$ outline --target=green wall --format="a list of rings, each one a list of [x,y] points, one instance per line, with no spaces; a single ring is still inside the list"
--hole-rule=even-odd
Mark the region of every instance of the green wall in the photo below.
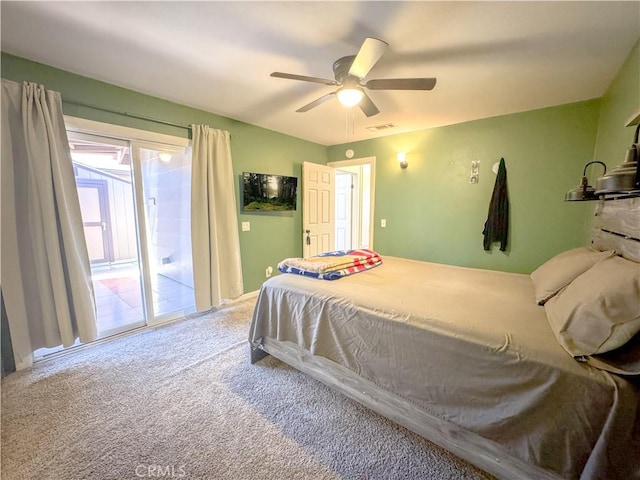
[[[602,99],[599,124],[594,159],[602,161],[611,169],[621,164],[625,160],[626,150],[632,145],[635,127],[625,127],[628,120],[633,116],[640,113],[640,41],[638,41]]]
[[[234,172],[238,178],[242,171],[256,171],[301,176],[302,161],[321,162],[344,160],[344,150],[353,149],[357,158],[373,156],[377,157],[374,247],[384,255],[393,255],[451,264],[516,272],[528,273],[559,251],[585,244],[594,203],[565,203],[562,198],[567,190],[578,183],[585,163],[593,159],[603,160],[611,168],[622,162],[633,135],[632,128],[624,128],[624,122],[640,108],[640,47],[637,43],[603,98],[594,100],[364,141],[326,147],[217,115],[138,93],[6,54],[2,53],[2,77],[18,81],[34,81],[61,92],[64,98],[102,106],[115,110],[132,112],[181,124],[200,123],[231,131]],[[251,221],[251,232],[240,232],[245,291],[256,290],[264,280],[264,269],[286,257],[301,255],[301,195],[294,214],[252,215],[239,214],[239,222]],[[490,167],[502,157],[506,160],[511,208],[510,240],[507,252],[499,252],[497,243],[489,253],[482,249],[482,232],[495,179]],[[185,130],[72,105],[64,104],[65,114],[184,137]],[[477,185],[468,183],[472,160],[480,161],[480,180]],[[394,154],[399,151],[406,151],[409,166],[405,171],[399,168]],[[380,228],[381,218],[387,219],[387,228]],[[594,169],[591,178],[599,174]]]
[[[239,206],[239,177],[244,170],[297,176],[300,180],[302,161],[326,164],[326,147],[231,119],[118,87],[3,53],[1,61],[1,74],[3,78],[16,81],[30,81],[40,83],[53,90],[61,92],[63,98],[124,112],[129,112],[184,125],[193,124],[204,124],[229,131],[232,136],[231,144],[236,186],[237,201]],[[301,236],[301,195],[299,194],[297,212],[265,215],[239,213],[238,222],[249,221],[251,225],[251,232],[239,232],[244,278],[244,288],[246,292],[258,289],[265,279],[266,266],[274,266],[283,258],[302,255]],[[182,137],[187,137],[187,130],[64,103],[64,113],[68,115]]]
[[[329,147],[329,161],[343,160],[345,149],[352,148],[356,157],[376,156],[375,219],[374,248],[383,254],[443,263],[515,272],[528,273],[555,254],[566,249],[585,244],[584,232],[587,210],[592,209],[593,203],[564,203],[563,198],[566,191],[578,183],[584,164],[592,159],[597,129],[600,104],[599,99],[584,102],[480,120],[456,125]],[[500,252],[497,243],[490,252],[484,252],[482,231],[496,177],[491,168],[501,157],[505,157],[510,203],[510,236],[507,252]],[[471,163],[480,160],[479,184],[469,184]],[[394,154],[399,151],[407,151],[408,169],[400,169]],[[381,228],[379,221],[387,219],[387,228]]]
[[[450,264],[527,273],[555,254],[567,249],[587,243],[594,207],[593,202],[567,203],[563,201],[564,192],[579,182],[585,163],[594,159],[604,161],[610,169],[623,162],[625,153],[633,139],[634,128],[624,126],[631,117],[640,112],[640,41],[638,41],[601,99],[486,119],[440,128],[329,147],[329,161],[343,160],[346,149],[353,148],[356,157],[377,157],[374,247],[382,253]],[[511,208],[509,250],[503,254],[496,246],[488,253],[482,249],[482,231],[495,179],[490,167],[502,156],[506,160]],[[471,160],[480,160],[480,182],[476,185],[469,184]],[[409,166],[405,171],[399,168],[394,154],[399,151],[406,151]],[[592,185],[601,172],[600,166],[592,166],[588,172]],[[381,218],[387,219],[387,228],[380,228]]]

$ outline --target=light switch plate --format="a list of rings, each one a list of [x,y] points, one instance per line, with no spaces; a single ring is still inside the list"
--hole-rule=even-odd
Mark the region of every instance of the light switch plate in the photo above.
[[[244,231],[250,231],[250,222],[242,222],[241,227],[243,232]]]
[[[386,219],[381,219],[381,228],[386,228]]]

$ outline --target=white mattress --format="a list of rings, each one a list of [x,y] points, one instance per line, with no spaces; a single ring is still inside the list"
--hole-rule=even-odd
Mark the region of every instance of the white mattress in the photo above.
[[[293,342],[312,353],[329,359],[443,419],[498,443],[519,458],[568,478],[640,478],[640,452],[635,434],[640,396],[636,387],[620,377],[576,361],[561,348],[549,327],[543,307],[536,305],[530,276],[474,269],[385,257],[383,266],[335,281],[326,281],[288,274],[277,276],[264,283],[259,295],[252,320],[250,340],[254,345],[263,337]]]

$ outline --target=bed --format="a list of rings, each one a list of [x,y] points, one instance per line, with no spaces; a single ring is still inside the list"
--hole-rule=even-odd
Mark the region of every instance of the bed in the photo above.
[[[535,303],[536,288],[529,275],[466,268],[385,256],[381,266],[331,282],[290,274],[279,275],[265,282],[258,295],[249,333],[253,363],[269,353],[445,448],[499,478],[562,479],[640,479],[640,391],[635,376],[616,374],[588,363],[589,357],[573,358],[560,343],[546,316],[547,307]],[[636,335],[624,348],[640,349]]]

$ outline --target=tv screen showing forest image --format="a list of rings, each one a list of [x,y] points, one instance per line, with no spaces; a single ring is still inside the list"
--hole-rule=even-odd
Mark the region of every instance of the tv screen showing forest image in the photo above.
[[[244,172],[243,175],[243,211],[285,211],[296,210],[297,177]]]

